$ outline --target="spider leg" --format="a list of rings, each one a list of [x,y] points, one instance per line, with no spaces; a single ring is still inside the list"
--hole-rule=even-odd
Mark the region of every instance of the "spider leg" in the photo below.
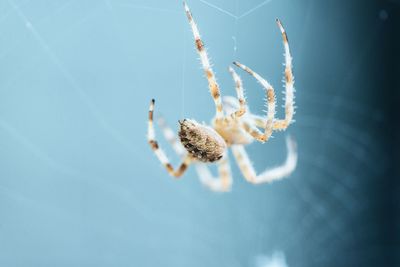
[[[167,124],[164,118],[159,116],[158,121],[157,119],[158,124],[162,131],[165,138],[171,145],[173,149],[177,154],[180,158],[182,158],[187,154],[186,151],[182,145],[174,132]]]
[[[150,104],[149,112],[148,129],[147,136],[148,142],[150,146],[156,155],[159,160],[163,165],[165,167],[169,174],[175,177],[179,177],[186,171],[192,160],[192,158],[188,154],[182,161],[182,162],[179,167],[175,170],[169,161],[164,151],[159,147],[158,143],[155,139],[155,133],[153,123],[153,116],[155,100],[153,98]]]
[[[274,130],[284,130],[288,127],[292,120],[294,113],[294,79],[292,71],[292,60],[289,48],[288,40],[286,32],[279,19],[275,19],[280,30],[282,35],[285,53],[285,118],[282,120],[276,120],[273,126]]]
[[[218,177],[214,178],[210,171],[208,166],[204,163],[196,163],[195,166],[201,182],[206,186],[213,191],[224,192],[230,191],[232,183],[232,179],[230,166],[229,161],[227,154],[218,162]]]
[[[232,96],[224,96],[222,99],[224,107],[224,109],[227,108],[231,110],[235,110],[240,108],[240,104],[238,103],[237,98],[236,98]],[[229,113],[233,112],[231,111],[232,112],[227,112]]]
[[[273,128],[273,124],[275,116],[275,104],[276,106],[275,93],[273,87],[264,79],[258,74],[252,70],[248,67],[238,62],[232,63],[245,71],[254,77],[264,88],[266,92],[267,100],[267,121],[263,124],[262,128],[264,129],[264,133],[261,133],[258,129],[249,127],[249,124],[243,124],[243,128],[257,140],[261,142],[267,141],[272,134]]]
[[[215,75],[212,69],[206,50],[202,41],[200,35],[199,31],[190,11],[186,3],[184,1],[184,6],[187,17],[192,30],[195,41],[196,48],[200,57],[201,63],[207,78],[211,95],[213,97],[216,108],[216,119],[222,119],[224,115],[223,110],[220,93],[220,90],[216,80]]]
[[[232,146],[232,150],[240,170],[247,181],[253,183],[253,184],[268,183],[278,180],[288,176],[295,170],[297,163],[297,147],[296,143],[289,135],[286,139],[287,153],[287,157],[285,161],[282,165],[269,169],[267,169],[263,172],[261,174],[257,175],[255,170],[251,162],[245,149],[242,145],[236,145]]]
[[[265,119],[261,116],[253,114],[249,114],[249,123],[250,123],[256,126],[257,127],[258,127],[262,128],[265,124]]]
[[[246,101],[244,95],[243,85],[241,79],[237,73],[236,73],[232,67],[229,67],[229,72],[230,72],[235,83],[236,92],[238,101],[239,101],[239,109],[229,115],[230,118],[232,119],[236,119],[244,115],[246,111]]]

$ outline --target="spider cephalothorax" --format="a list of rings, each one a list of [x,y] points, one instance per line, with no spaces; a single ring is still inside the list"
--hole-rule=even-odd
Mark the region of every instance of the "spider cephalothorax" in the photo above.
[[[297,163],[296,143],[289,136],[286,140],[288,153],[286,160],[281,166],[269,169],[257,175],[245,150],[244,146],[255,140],[263,143],[269,140],[273,131],[285,130],[291,124],[294,113],[294,81],[292,71],[292,65],[287,35],[281,23],[278,19],[276,21],[282,35],[285,52],[285,119],[275,119],[275,110],[276,102],[274,88],[264,79],[248,67],[238,62],[232,63],[254,77],[265,90],[267,110],[267,116],[260,116],[250,113],[244,97],[242,81],[236,72],[230,66],[229,70],[235,83],[237,97],[224,97],[222,101],[219,87],[217,83],[197,27],[188,6],[184,3],[185,11],[195,39],[195,46],[200,57],[201,63],[207,79],[211,96],[213,97],[216,110],[216,114],[210,126],[198,123],[194,120],[185,119],[179,122],[180,126],[179,133],[179,142],[173,132],[165,123],[163,119],[158,120],[166,138],[178,155],[182,158],[182,162],[178,168],[173,168],[164,152],[159,146],[155,138],[153,118],[155,100],[151,101],[149,112],[148,133],[148,141],[156,156],[172,176],[179,177],[186,171],[188,166],[194,162],[201,181],[212,190],[219,191],[229,191],[232,181],[227,149],[231,148],[240,170],[247,181],[255,184],[275,181],[287,176],[293,172]],[[217,163],[219,176],[214,178],[206,165],[213,162]]]

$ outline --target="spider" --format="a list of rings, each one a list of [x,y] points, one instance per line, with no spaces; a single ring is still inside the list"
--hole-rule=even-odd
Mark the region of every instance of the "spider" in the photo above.
[[[292,72],[292,64],[287,35],[279,19],[276,21],[282,35],[285,53],[285,119],[275,119],[275,93],[273,87],[257,73],[239,62],[233,62],[234,65],[243,70],[255,78],[265,90],[266,96],[267,113],[266,117],[253,114],[248,109],[243,91],[242,81],[231,66],[229,70],[235,83],[237,97],[227,96],[221,99],[220,90],[218,85],[202,40],[201,40],[198,28],[186,3],[184,1],[184,8],[194,37],[196,49],[200,57],[201,63],[208,81],[209,89],[215,105],[216,113],[211,122],[211,126],[199,123],[192,119],[179,120],[179,140],[161,117],[159,123],[165,137],[182,161],[178,168],[174,168],[169,161],[165,153],[159,146],[155,138],[153,119],[155,100],[151,101],[149,111],[147,140],[150,146],[169,174],[175,177],[179,177],[184,174],[190,164],[195,164],[201,182],[212,190],[217,191],[230,191],[232,183],[232,179],[227,149],[231,148],[240,170],[247,181],[255,184],[266,183],[281,179],[291,174],[295,169],[297,162],[297,152],[296,143],[290,136],[286,137],[287,156],[285,161],[282,165],[266,170],[260,174],[257,174],[245,150],[244,146],[249,144],[256,140],[262,143],[268,141],[274,130],[285,130],[291,124],[294,113],[294,80]],[[217,162],[218,170],[218,177],[213,177],[207,164]]]

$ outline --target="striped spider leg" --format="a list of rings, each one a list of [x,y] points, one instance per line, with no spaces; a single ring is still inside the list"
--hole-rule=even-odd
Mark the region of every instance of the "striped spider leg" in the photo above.
[[[240,77],[234,70],[232,67],[227,68],[231,74],[235,84],[236,93],[237,95],[237,99],[239,103],[239,107],[233,112],[228,116],[233,120],[237,119],[241,117],[246,113],[247,107],[246,101],[244,95],[243,85],[242,81]]]
[[[153,98],[150,104],[148,123],[147,139],[150,146],[163,166],[165,167],[169,174],[175,177],[179,177],[184,174],[184,173],[187,169],[187,167],[191,164],[192,160],[191,156],[190,155],[186,155],[182,160],[182,162],[177,169],[174,169],[165,153],[160,147],[157,142],[155,138],[155,132],[153,124],[153,117],[155,101]]]
[[[181,160],[182,159],[187,155],[187,152],[182,145],[174,132],[168,125],[163,117],[159,116],[158,120],[157,121],[159,126],[162,131],[164,137],[171,146]]]
[[[261,183],[270,182],[281,179],[291,174],[295,170],[297,163],[297,145],[293,138],[287,135],[286,139],[287,155],[285,162],[280,166],[266,170],[258,175],[256,173],[247,154],[243,145],[236,145],[232,146],[233,153],[238,165],[246,180],[252,183]],[[282,120],[274,120],[272,126],[273,130],[285,130],[292,121],[294,113],[294,80],[292,70],[292,59],[290,53],[287,35],[286,32],[279,19],[276,20],[276,21],[282,35],[285,52],[285,118]],[[248,125],[255,125],[252,127],[265,127],[265,121],[263,117],[251,114],[249,116],[249,123],[244,124],[245,131]],[[244,70],[255,78],[265,88],[272,87],[256,73],[247,67],[239,63],[235,62],[234,64]],[[253,137],[261,135],[258,134],[254,135],[248,131]],[[270,98],[268,98],[268,102],[270,103]],[[267,120],[268,125],[269,120]]]
[[[218,85],[213,71],[205,48],[202,40],[201,39],[199,31],[195,22],[193,18],[190,9],[184,1],[184,6],[186,14],[190,24],[195,41],[195,45],[201,61],[202,66],[208,81],[209,87],[210,92],[214,100],[215,105],[216,109],[216,119],[222,119],[224,116],[221,99],[219,85]]]
[[[282,120],[276,120],[273,125],[274,130],[285,130],[290,124],[293,120],[294,110],[294,91],[295,93],[294,84],[294,78],[292,70],[292,58],[290,52],[287,34],[280,20],[276,19],[277,24],[280,30],[282,35],[285,53],[285,118]]]
[[[238,62],[232,63],[245,71],[254,77],[262,86],[265,89],[267,97],[267,121],[262,123],[262,128],[264,129],[264,133],[261,133],[254,125],[247,123],[243,123],[243,127],[245,131],[249,133],[253,138],[261,142],[266,142],[271,137],[273,129],[273,125],[275,117],[275,110],[276,102],[275,93],[273,87],[269,83],[269,82],[264,79],[258,74],[248,67]]]

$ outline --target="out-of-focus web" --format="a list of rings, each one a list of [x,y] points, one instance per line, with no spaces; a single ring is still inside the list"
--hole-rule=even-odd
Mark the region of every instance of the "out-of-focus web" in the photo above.
[[[27,29],[42,48],[56,67],[58,68],[60,72],[65,78],[86,105],[92,114],[106,132],[108,132],[118,143],[122,144],[126,148],[130,147],[130,151],[135,151],[134,147],[129,143],[131,142],[109,124],[104,118],[104,117],[82,88],[80,86],[76,80],[58,57],[36,29],[27,16],[23,12],[16,3],[12,0],[8,0],[8,2],[12,7],[15,11],[20,19],[24,22]]]
[[[87,173],[73,168],[60,162],[52,157],[45,151],[17,129],[11,124],[0,117],[0,129],[7,133],[20,144],[42,162],[52,169],[57,171],[69,179],[80,181],[84,180],[92,186],[100,188],[105,191],[111,192],[115,195],[119,196],[139,214],[148,221],[153,221],[159,218],[161,214],[158,214],[151,209],[147,208],[145,203],[136,198],[132,200],[133,196],[128,188],[97,179],[96,180],[84,179],[89,176]],[[132,153],[136,153],[130,141],[126,138],[118,131],[111,126],[104,118],[102,114],[89,97],[80,86],[76,80],[40,34],[27,16],[13,0],[8,0],[8,4],[13,8],[6,15],[10,15],[14,11],[24,24],[27,29],[38,43],[54,65],[60,72],[71,86],[77,93],[90,112],[104,130],[109,133],[114,140]],[[10,197],[19,197],[18,192],[12,191],[5,187],[0,187],[0,191],[5,192],[6,189]],[[40,203],[39,207],[44,207],[53,209],[49,203]],[[56,11],[60,11],[73,1],[71,1],[60,6]],[[67,219],[71,216],[62,214],[61,215]],[[136,157],[136,160],[140,161],[144,160],[140,157]],[[29,198],[29,202],[35,201]]]
[[[215,9],[222,13],[231,17],[237,20],[239,20],[249,15],[255,11],[261,8],[265,5],[272,1],[273,0],[266,0],[255,6],[251,8],[245,12],[239,15],[232,14],[232,13],[207,1],[203,0],[198,0],[201,2],[209,6],[210,7]],[[236,1],[236,12],[238,12],[238,1]]]
[[[261,8],[265,5],[272,1],[273,0],[266,0],[239,15],[239,0],[235,0],[235,11],[236,15],[226,10],[207,1],[203,0],[199,0],[199,1],[212,8],[234,19],[235,26],[234,27],[234,35],[232,36],[233,44],[233,60],[236,60],[237,48],[238,48],[237,31],[239,20],[249,15],[255,11]]]

